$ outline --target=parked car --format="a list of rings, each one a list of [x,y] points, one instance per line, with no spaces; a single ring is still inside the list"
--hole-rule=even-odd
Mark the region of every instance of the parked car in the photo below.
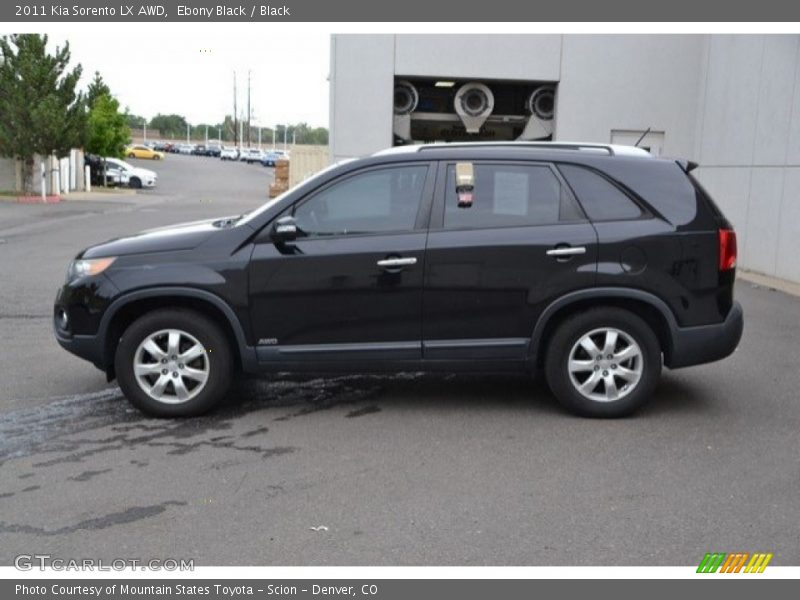
[[[655,158],[642,149],[607,145],[551,143],[489,143],[406,146],[328,168],[249,214],[158,229],[92,246],[77,254],[54,304],[54,328],[59,344],[116,378],[127,399],[146,413],[162,416],[194,415],[209,410],[223,398],[237,369],[249,372],[315,371],[346,372],[446,371],[543,373],[554,395],[570,411],[591,417],[619,417],[640,408],[654,392],[663,366],[674,369],[719,360],[734,352],[743,330],[742,308],[734,299],[736,236],[729,222],[691,174],[693,163]]]
[[[195,149],[195,145],[186,143],[187,144],[180,144],[178,147],[178,151],[180,154],[189,155],[193,154]]]
[[[174,142],[167,142],[165,146],[165,152],[172,153],[178,153],[179,149],[179,144],[178,144]]]
[[[192,154],[200,156],[206,156],[207,154],[207,150],[205,145],[203,144],[198,144],[194,146],[192,153]]]
[[[149,147],[144,145],[135,145],[125,148],[125,155],[129,158],[135,158],[157,160],[162,160],[164,157],[164,153],[156,151]]]
[[[263,156],[263,152],[259,149],[251,149],[242,150],[239,161],[243,161],[249,164],[256,163],[256,162],[260,163]]]
[[[153,144],[152,148],[157,151],[162,152],[166,152],[167,150],[168,144],[165,142],[161,141],[157,141]]]
[[[220,154],[220,160],[232,160],[236,161],[239,157],[239,150],[234,147],[222,147]]]
[[[103,158],[92,154],[87,154],[84,159],[84,164],[90,167],[90,181],[92,185],[99,186],[107,186],[112,187],[125,186],[129,184],[129,179],[127,173],[111,163],[104,162]]]
[[[264,166],[274,167],[277,161],[283,159],[289,159],[290,157],[288,151],[280,150],[272,150],[266,152],[263,156],[261,161]]]
[[[157,174],[152,170],[136,167],[122,160],[110,157],[105,159],[107,164],[112,166],[125,174],[127,178],[127,184],[132,188],[143,188],[141,187],[151,188],[155,186],[157,182]]]
[[[206,151],[206,156],[216,157],[220,157],[222,148],[219,144],[214,144],[212,143],[207,146]]]

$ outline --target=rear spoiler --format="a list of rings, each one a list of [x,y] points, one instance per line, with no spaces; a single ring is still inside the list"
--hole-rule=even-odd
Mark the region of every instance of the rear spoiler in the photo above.
[[[700,165],[698,163],[690,160],[679,159],[675,161],[687,174],[695,169]]]

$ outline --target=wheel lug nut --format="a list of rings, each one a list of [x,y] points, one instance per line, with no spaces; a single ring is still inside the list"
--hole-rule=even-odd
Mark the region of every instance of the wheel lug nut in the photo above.
[[[184,368],[184,364],[183,363],[179,363],[178,365],[179,369],[183,369]]]
[[[164,375],[166,375],[168,372],[168,370],[166,369],[162,369],[161,373]]]
[[[173,360],[173,361],[177,359],[177,356],[176,355],[172,355],[171,359]],[[610,355],[609,358],[611,358]]]
[[[595,365],[594,369],[595,371],[599,371],[600,367],[597,365]]]
[[[607,354],[607,359],[610,360],[614,357],[610,354],[608,356]]]
[[[616,364],[612,364],[611,367],[611,369],[616,369],[617,367],[617,365]]]
[[[167,359],[165,358],[164,357],[161,361],[162,364],[166,364],[167,363]]]
[[[178,377],[178,373],[176,371],[172,373],[172,376],[173,378],[177,378]]]
[[[603,371],[603,376],[608,376],[608,371],[606,370]]]

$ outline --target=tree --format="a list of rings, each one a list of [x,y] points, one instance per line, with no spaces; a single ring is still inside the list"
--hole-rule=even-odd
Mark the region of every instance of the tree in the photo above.
[[[86,99],[86,104],[90,110],[94,107],[98,98],[104,95],[110,97],[112,96],[110,89],[104,81],[99,72],[95,71],[94,79],[90,84],[87,90]]]
[[[181,138],[186,136],[187,121],[183,116],[174,114],[168,115],[158,114],[152,118],[149,124],[150,128],[159,130],[162,137],[169,138]]]
[[[122,158],[126,143],[130,137],[130,131],[126,122],[126,115],[119,112],[119,102],[108,94],[102,94],[96,98],[88,117],[86,150],[90,153],[99,155],[105,164],[105,158],[110,156]]]
[[[82,146],[85,134],[86,115],[83,97],[76,89],[82,70],[80,65],[69,71],[70,53],[68,42],[51,56],[47,51],[48,36],[36,34],[16,34],[0,38],[0,155],[23,161],[23,189],[27,192],[32,191],[34,155],[47,156],[53,154],[60,157],[67,155],[71,148]]]

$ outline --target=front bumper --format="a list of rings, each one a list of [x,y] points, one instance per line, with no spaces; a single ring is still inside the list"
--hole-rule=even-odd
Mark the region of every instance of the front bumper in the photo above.
[[[741,305],[735,301],[729,313],[722,323],[695,327],[677,328],[672,332],[672,346],[665,361],[666,366],[672,369],[708,363],[722,359],[733,353],[741,338],[743,330],[743,311]]]
[[[94,364],[99,369],[105,371],[107,366],[104,362],[103,357],[103,343],[96,336],[90,335],[66,335],[54,324],[54,331],[56,339],[60,346],[71,353]]]

